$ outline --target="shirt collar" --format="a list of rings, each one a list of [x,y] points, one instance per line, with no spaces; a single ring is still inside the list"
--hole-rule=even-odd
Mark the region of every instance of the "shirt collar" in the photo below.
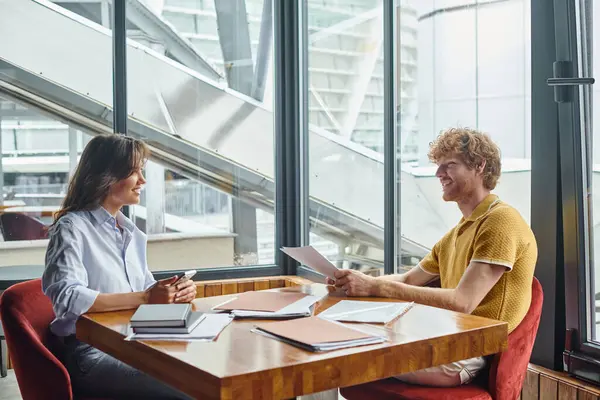
[[[99,224],[103,224],[112,220],[114,220],[111,214],[104,208],[101,206],[89,212]],[[120,226],[126,229],[129,233],[133,233],[134,229],[134,225],[132,221],[128,218],[119,210],[116,216],[116,222],[118,222]],[[113,221],[113,227],[115,224]]]
[[[117,221],[121,227],[122,227],[130,233],[132,234],[134,230],[134,223],[120,211],[118,211],[116,218]]]
[[[101,224],[105,223],[110,220],[112,216],[107,210],[100,206],[100,207],[90,211],[91,214],[98,223]]]
[[[499,197],[494,194],[489,194],[484,200],[480,202],[472,213],[472,214],[465,218],[463,218],[467,221],[475,221],[489,211],[494,205],[500,201]]]

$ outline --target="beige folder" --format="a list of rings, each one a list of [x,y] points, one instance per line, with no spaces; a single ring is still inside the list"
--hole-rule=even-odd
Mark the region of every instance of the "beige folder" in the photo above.
[[[258,292],[246,292],[241,294],[233,300],[213,308],[215,310],[224,310],[228,311],[237,310],[262,311],[269,312],[276,312],[289,305],[307,296],[307,293],[289,292],[266,292],[260,291]]]
[[[272,323],[257,324],[256,328],[264,332],[302,344],[313,346],[326,343],[341,342],[350,342],[373,337],[373,335],[350,328],[338,323],[325,320],[317,317],[304,318]]]

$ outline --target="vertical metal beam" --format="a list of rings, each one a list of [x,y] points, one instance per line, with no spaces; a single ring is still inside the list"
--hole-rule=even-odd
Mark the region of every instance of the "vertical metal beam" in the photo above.
[[[113,112],[113,128],[115,133],[127,134],[127,106],[126,51],[126,5],[125,1],[114,1],[112,7],[113,15]]]
[[[254,71],[254,77],[252,87],[252,97],[259,101],[263,101],[265,89],[265,83],[267,79],[268,68],[270,60],[270,54],[273,31],[273,13],[272,2],[275,0],[264,0],[263,5],[258,47],[256,57],[256,65]]]
[[[102,0],[100,4],[101,10],[101,22],[102,26],[103,26],[110,29],[110,14],[108,0]]]
[[[78,153],[77,148],[78,140],[78,131],[70,126],[68,132],[69,138],[68,136],[69,154],[69,177],[72,177],[75,170],[77,166],[77,161]]]
[[[229,87],[250,97],[252,93],[253,75],[253,63],[248,23],[245,0],[215,0],[215,9],[217,17],[218,34],[223,56],[224,66],[227,76]]]
[[[298,246],[308,242],[308,182],[307,141],[308,133],[307,114],[304,106],[308,91],[307,44],[306,1],[274,0],[274,44],[275,86],[275,153],[276,211],[275,215],[276,231],[275,251],[277,265],[283,268],[284,274],[296,274],[297,263],[278,250],[283,246]]]
[[[535,273],[544,290],[544,303],[538,332],[544,332],[537,335],[532,355],[532,362],[545,367],[558,370],[562,369],[561,357],[565,341],[565,292],[564,287],[562,222],[559,147],[558,120],[558,112],[551,88],[547,86],[546,79],[553,75],[552,65],[556,58],[554,11],[553,2],[545,0],[531,0],[531,50],[532,92],[531,104],[532,142],[531,201],[531,225],[538,244],[538,261]]]
[[[391,274],[396,272],[399,258],[397,242],[399,238],[397,234],[398,224],[400,217],[397,205],[400,192],[398,177],[397,158],[396,108],[395,87],[397,83],[395,77],[396,55],[394,38],[396,18],[394,0],[384,0],[383,9],[383,23],[384,81],[384,202],[384,274]]]
[[[159,234],[165,232],[165,168],[159,164],[148,160],[145,171],[147,181],[145,197],[146,201],[146,234]]]
[[[113,132],[121,134],[127,135],[127,81],[126,77],[127,73],[126,52],[126,4],[124,0],[118,0],[113,2],[112,7],[112,24],[113,46]],[[127,217],[132,217],[129,206],[123,206],[122,211]]]

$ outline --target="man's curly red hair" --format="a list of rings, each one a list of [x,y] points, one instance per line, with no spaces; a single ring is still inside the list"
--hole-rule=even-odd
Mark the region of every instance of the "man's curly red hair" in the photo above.
[[[485,160],[485,167],[483,173],[483,182],[486,189],[491,190],[495,188],[501,173],[501,160],[500,149],[487,134],[470,128],[450,128],[439,135],[430,145],[428,156],[431,161],[437,164],[444,158],[448,157],[457,156],[471,169],[481,166]]]

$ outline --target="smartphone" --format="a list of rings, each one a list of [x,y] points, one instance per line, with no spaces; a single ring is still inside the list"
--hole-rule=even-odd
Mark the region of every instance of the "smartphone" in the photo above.
[[[177,280],[173,283],[170,285],[176,285],[184,281],[191,279],[197,272],[196,270],[191,270],[178,274],[177,275]]]

